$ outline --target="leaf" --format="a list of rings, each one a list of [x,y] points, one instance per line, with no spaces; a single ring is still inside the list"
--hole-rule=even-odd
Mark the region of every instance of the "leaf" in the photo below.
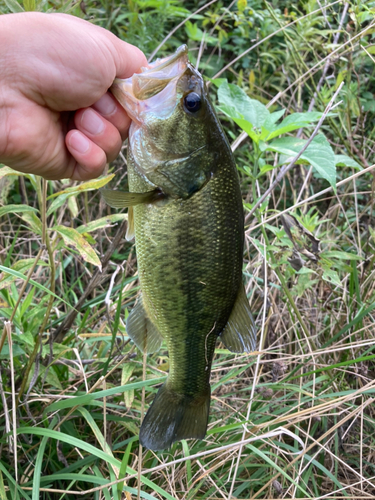
[[[334,259],[334,258],[338,259],[347,260],[354,260],[358,261],[363,259],[361,256],[347,252],[341,251],[327,251],[321,254],[322,258]]]
[[[266,107],[261,102],[249,98],[245,92],[239,87],[225,81],[218,89],[218,99],[220,104],[219,109],[225,114],[230,117],[244,130],[251,136],[255,134],[257,138],[260,135],[261,127],[269,117],[270,113]],[[256,133],[255,129],[259,129],[259,133]]]
[[[345,166],[355,168],[359,170],[363,170],[362,166],[353,159],[346,155],[340,154],[342,155],[335,155],[335,160],[336,166]]]
[[[322,277],[324,280],[333,284],[341,287],[342,284],[337,272],[331,269],[325,269]]]
[[[313,140],[306,150],[301,156],[300,159],[304,160],[310,164],[315,168],[322,178],[326,179],[336,191],[336,171],[335,156],[329,142],[323,134],[318,134]],[[283,137],[285,138],[276,139],[270,143],[261,145],[262,150],[274,151],[283,154],[288,155],[291,159],[296,156],[306,143],[306,140],[292,137]]]
[[[11,12],[13,13],[17,13],[24,12],[24,10],[20,4],[15,0],[4,0],[6,5]]]
[[[162,383],[166,380],[166,377],[158,377],[158,378],[146,380],[124,385],[125,386],[115,387],[97,392],[74,397],[67,400],[62,400],[51,404],[44,410],[47,412],[52,412],[63,409],[70,408],[75,406],[86,405],[93,403],[97,399],[111,396],[116,394],[117,395],[129,390],[135,390],[150,386],[155,385]]]
[[[25,176],[28,175],[14,170],[9,167],[5,166],[1,166],[0,169],[0,179],[6,176],[11,175],[21,176]],[[19,6],[21,10],[17,11],[18,12],[23,12],[23,10],[15,0],[11,0],[14,1],[15,4]],[[6,3],[10,0],[5,0],[6,2]]]
[[[35,258],[31,258],[27,259],[22,259],[18,261],[13,265],[11,269],[23,273],[29,270],[32,266],[34,264]],[[18,279],[18,276],[10,275],[12,276],[3,277],[0,281],[0,290],[8,286],[17,279]],[[45,265],[47,264],[43,261],[39,260],[38,265]]]
[[[87,233],[106,227],[108,227],[117,222],[127,219],[128,215],[126,214],[113,214],[90,222],[86,225],[82,225],[75,229],[81,234]]]
[[[61,195],[70,194],[76,194],[82,192],[89,191],[101,188],[109,182],[114,178],[115,174],[111,174],[101,178],[88,181],[76,186],[73,186],[64,190],[54,193],[47,198],[48,200],[56,197]]]
[[[17,435],[24,434],[43,436],[63,442],[86,452],[90,455],[92,455],[114,466],[119,469],[121,465],[120,461],[109,454],[97,448],[83,440],[62,432],[50,429],[39,427],[29,427],[17,427]],[[161,496],[169,500],[175,500],[175,497],[172,496],[158,485],[144,476],[142,474],[141,479],[142,483],[149,487],[153,491],[157,492]],[[128,474],[136,474],[136,471],[130,467],[128,467]]]
[[[36,5],[35,0],[23,0],[23,5],[25,10],[28,11],[35,11],[36,9]]]
[[[191,40],[197,41],[201,42],[204,37],[204,42],[208,43],[209,44],[214,44],[218,43],[216,38],[209,35],[208,35],[201,30],[196,23],[192,23],[191,21],[187,21],[185,24],[185,31],[187,35]]]
[[[40,235],[42,234],[42,224],[40,220],[36,215],[34,212],[26,212],[20,217],[28,224],[29,224],[34,233]]]
[[[78,215],[78,208],[76,196],[72,195],[74,196],[70,196],[68,200],[68,207],[70,211],[73,218],[76,218]]]
[[[20,356],[26,354],[26,352],[17,344],[13,344],[12,349],[13,358],[19,357]],[[0,355],[0,359],[2,359],[9,360],[10,354],[9,344],[5,343],[2,348]]]
[[[101,263],[99,258],[92,247],[78,231],[74,229],[59,225],[51,228],[52,231],[55,231],[61,235],[66,245],[71,245],[75,247],[85,261],[97,266],[101,269]]]
[[[0,217],[8,213],[15,213],[38,212],[38,210],[28,205],[24,205],[20,204],[22,205],[7,205],[3,207],[0,208]]]
[[[271,133],[263,139],[262,135],[262,140],[268,141],[276,137],[289,132],[295,130],[305,127],[310,126],[321,118],[322,113],[318,112],[308,112],[304,113],[294,113],[289,115],[278,125],[274,125],[272,129],[270,129]],[[267,128],[267,122],[264,126],[264,128]]]
[[[39,289],[52,296],[59,301],[61,301],[71,308],[71,305],[64,300],[60,297],[59,297],[48,289],[34,280],[30,278],[29,283],[35,286]],[[0,271],[2,271],[15,277],[26,281],[27,277],[23,274],[13,269],[0,265]]]

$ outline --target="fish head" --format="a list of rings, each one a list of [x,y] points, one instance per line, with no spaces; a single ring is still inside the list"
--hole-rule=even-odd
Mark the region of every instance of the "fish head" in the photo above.
[[[211,103],[202,77],[189,61],[186,46],[182,46],[171,56],[157,61],[125,81],[116,79],[112,87],[111,91],[132,119],[129,135],[129,148],[137,172],[165,193],[175,198],[188,198],[207,183],[214,174],[217,167],[220,147],[217,141],[225,142],[226,150],[228,146]]]

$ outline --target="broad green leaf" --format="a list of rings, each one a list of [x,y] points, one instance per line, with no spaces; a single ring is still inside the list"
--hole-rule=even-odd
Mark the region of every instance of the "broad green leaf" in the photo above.
[[[185,24],[185,29],[187,36],[192,40],[201,42],[204,36],[204,42],[208,43],[209,44],[216,44],[217,42],[217,38],[211,36],[201,30],[196,23],[192,23],[191,21],[187,21]]]
[[[38,212],[38,210],[34,208],[27,205],[21,205],[7,205],[3,207],[0,208],[0,217],[8,213],[13,213]]]
[[[268,118],[270,114],[269,110],[259,101],[249,98],[245,92],[238,86],[225,82],[218,88],[218,98],[220,106],[219,109],[232,118],[237,119],[244,120],[260,131],[261,126],[263,125]],[[243,128],[243,125],[238,124]]]
[[[233,119],[233,120],[241,129],[245,131],[254,142],[258,143],[260,138],[260,129],[259,131],[248,121],[240,117],[236,119],[235,115],[238,114],[234,108],[230,108],[226,106],[218,106],[218,109],[229,117]]]
[[[268,141],[276,137],[289,132],[295,130],[305,127],[310,126],[321,118],[322,113],[318,112],[308,112],[304,113],[294,113],[289,115],[278,125],[274,125],[274,127],[270,130],[270,134],[264,137],[262,136],[262,140]],[[265,123],[263,128],[267,128],[267,123]]]
[[[81,234],[88,233],[102,228],[107,227],[120,221],[127,219],[128,215],[119,213],[121,214],[113,214],[90,222],[86,225],[82,225],[75,229]]]
[[[336,166],[345,166],[355,168],[359,170],[363,170],[362,166],[353,159],[346,155],[341,154],[339,155],[335,155],[335,160]]]
[[[276,112],[270,113],[268,117],[265,121],[262,126],[262,134],[261,139],[263,139],[263,137],[267,137],[268,134],[280,126],[281,125],[276,125],[276,123],[285,113],[286,111],[287,110],[283,109]]]
[[[306,150],[301,156],[300,159],[305,161],[312,165],[316,169],[320,176],[328,181],[335,190],[336,188],[336,171],[335,156],[329,142],[323,134],[318,134],[313,140]],[[274,151],[286,155],[290,157],[290,160],[297,155],[306,143],[306,140],[292,137],[283,137],[285,138],[276,139],[268,144],[262,143],[260,146],[262,150]]]
[[[51,231],[55,231],[61,235],[66,245],[71,245],[75,247],[85,261],[97,266],[101,269],[101,263],[99,258],[92,247],[78,231],[74,229],[59,225],[51,228]]]
[[[111,174],[104,177],[88,181],[83,183],[76,186],[73,186],[64,190],[54,193],[47,198],[48,200],[56,197],[61,195],[70,194],[76,194],[82,192],[89,191],[101,188],[109,182],[114,178],[115,174]]]
[[[337,272],[331,269],[325,269],[322,277],[325,281],[329,282],[337,286],[341,286],[342,284]]]
[[[22,355],[26,354],[26,352],[17,344],[13,344],[12,349],[13,358],[16,358]],[[2,359],[9,360],[10,354],[9,344],[5,343],[2,348],[0,355],[0,359]]]

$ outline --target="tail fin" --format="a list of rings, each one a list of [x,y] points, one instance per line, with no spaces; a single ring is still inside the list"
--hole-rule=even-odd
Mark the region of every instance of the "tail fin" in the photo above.
[[[210,402],[210,387],[208,387],[205,394],[197,396],[191,396],[179,394],[171,390],[164,384],[159,390],[154,400],[145,417],[140,430],[140,442],[144,447],[155,451],[170,448],[173,442],[183,439],[192,438],[202,439],[205,437],[208,421]]]

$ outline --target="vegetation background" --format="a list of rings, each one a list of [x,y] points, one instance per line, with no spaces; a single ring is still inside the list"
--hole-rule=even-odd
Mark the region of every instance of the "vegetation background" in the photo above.
[[[124,323],[139,291],[134,243],[125,242],[126,214],[114,214],[102,201],[96,189],[114,178],[115,186],[126,186],[125,149],[101,179],[82,184],[67,181],[51,182],[0,167],[0,314],[5,322],[0,334],[0,499],[155,499],[375,498],[374,327],[375,300],[374,259],[375,236],[374,187],[375,114],[374,29],[375,1],[269,1],[95,0],[77,2],[54,0],[3,0],[0,13],[28,10],[68,12],[104,27],[143,50],[149,56],[171,54],[181,43],[188,43],[191,58],[210,82],[210,94],[235,151],[246,212],[246,249],[243,261],[248,293],[259,330],[259,352],[235,356],[218,344],[213,366],[211,416],[206,440],[175,443],[170,451],[156,453],[139,449],[138,431],[144,412],[169,368],[166,350],[144,358],[128,340]],[[300,153],[299,158],[288,168],[291,158]],[[268,192],[276,179],[282,180]]]

